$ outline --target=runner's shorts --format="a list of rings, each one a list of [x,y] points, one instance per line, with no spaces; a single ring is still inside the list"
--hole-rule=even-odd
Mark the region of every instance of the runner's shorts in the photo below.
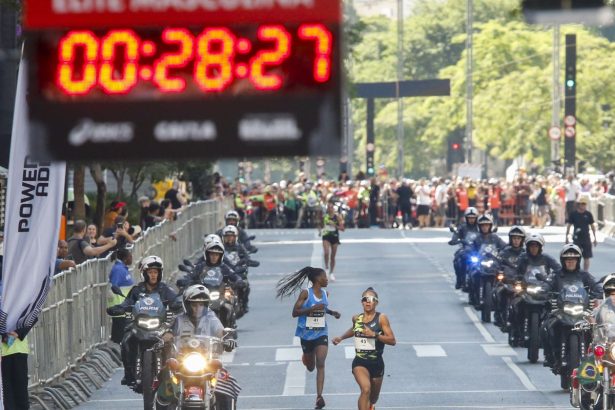
[[[384,376],[385,365],[382,356],[375,360],[369,360],[358,357],[355,357],[352,363],[352,370],[356,367],[363,367],[367,369],[371,378],[380,378]]]

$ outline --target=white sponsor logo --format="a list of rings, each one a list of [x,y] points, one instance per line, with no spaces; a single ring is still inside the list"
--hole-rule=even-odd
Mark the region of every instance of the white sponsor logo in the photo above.
[[[160,12],[175,11],[180,12],[209,11],[267,10],[276,7],[291,9],[302,7],[314,8],[314,0],[52,0],[52,9],[57,14],[113,13],[122,13],[128,9],[132,12]]]
[[[196,122],[198,121],[190,121],[170,122],[164,121],[159,123],[155,126],[154,133],[155,139],[162,142],[185,141],[209,141],[217,139],[217,130],[215,124],[210,121]]]
[[[126,143],[132,141],[134,137],[134,125],[131,123],[96,123],[89,119],[84,119],[71,130],[69,134],[69,144],[73,146],[79,146],[89,141],[96,143],[108,143],[112,142],[119,143]]]
[[[298,126],[295,118],[291,116],[255,116],[243,119],[239,122],[239,136],[241,140],[248,141],[262,141],[285,140],[297,140],[301,138],[302,133]]]

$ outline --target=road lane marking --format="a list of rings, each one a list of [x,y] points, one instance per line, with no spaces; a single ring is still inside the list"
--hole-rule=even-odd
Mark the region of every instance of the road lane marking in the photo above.
[[[540,394],[541,396],[545,393],[536,391],[532,391],[525,389],[511,389],[509,390],[456,390],[434,391],[409,391],[381,392],[380,396],[395,395],[439,395],[476,394],[489,394],[500,395],[504,393],[525,393]],[[242,395],[241,398],[249,399],[251,398],[255,399],[262,398],[277,398],[285,396],[283,395]],[[337,393],[327,393],[326,396],[356,396],[359,394],[355,391],[351,392]],[[313,397],[314,393],[306,394],[305,393],[297,396],[304,396]],[[511,408],[510,404],[507,408]],[[449,408],[455,406],[448,406]]]
[[[321,256],[321,252],[320,250],[322,246],[322,240],[318,240],[318,238],[316,231],[313,236],[317,239],[313,241],[312,253],[310,262],[310,266],[313,267],[324,267],[324,257]]]
[[[518,356],[514,349],[512,349],[509,345],[505,344],[483,344],[481,346],[486,353],[490,356]]]
[[[442,346],[438,345],[412,345],[416,353],[417,357],[446,357],[447,355]]]
[[[296,346],[301,346],[301,342],[299,337],[298,336],[294,336],[293,339],[293,344],[291,345]]]
[[[302,348],[276,348],[275,361],[301,361],[302,352]]]
[[[473,312],[472,307],[464,307],[464,311],[465,311],[467,315],[482,335],[486,342],[491,343],[495,343],[495,339],[493,337],[479,320],[475,313]]]
[[[306,371],[304,365],[300,362],[289,362],[287,368],[282,396],[300,396],[305,394],[306,375]]]
[[[531,382],[529,378],[513,361],[510,357],[502,357],[502,359],[507,365],[515,374],[528,391],[536,391],[538,390],[535,385]]]

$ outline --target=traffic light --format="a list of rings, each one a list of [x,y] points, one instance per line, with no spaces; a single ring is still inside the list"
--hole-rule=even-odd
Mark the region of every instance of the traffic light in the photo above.
[[[447,168],[450,172],[454,163],[460,163],[464,162],[464,153],[462,137],[455,136],[448,139],[447,160]]]

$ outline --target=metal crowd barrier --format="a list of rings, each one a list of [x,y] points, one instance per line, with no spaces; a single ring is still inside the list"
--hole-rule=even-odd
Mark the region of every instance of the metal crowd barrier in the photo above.
[[[609,236],[615,236],[615,196],[606,194],[598,198],[591,198],[589,208],[603,233]]]
[[[28,335],[31,351],[29,362],[29,388],[48,386],[72,368],[94,348],[108,342],[112,322],[106,313],[106,303],[109,290],[108,277],[113,262],[108,258],[88,260],[74,268],[56,275],[45,306],[37,324]],[[164,264],[164,274],[167,279],[182,260],[202,247],[203,235],[214,232],[223,225],[224,212],[232,207],[232,200],[211,200],[193,203],[180,213],[174,221],[166,221],[148,230],[136,241],[132,250],[134,267],[142,257],[153,254],[162,257]],[[133,278],[136,282],[141,280],[139,273],[134,271]]]

